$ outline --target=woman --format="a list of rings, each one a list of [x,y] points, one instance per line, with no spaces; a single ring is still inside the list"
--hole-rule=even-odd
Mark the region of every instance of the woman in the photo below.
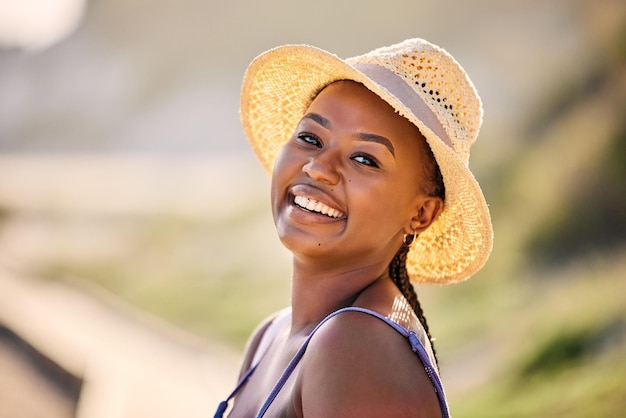
[[[344,61],[329,53],[309,46],[283,46],[260,55],[248,68],[243,85],[241,111],[243,125],[252,146],[265,169],[273,168],[271,194],[272,213],[280,240],[293,253],[292,307],[276,314],[259,326],[250,340],[244,360],[240,383],[229,398],[236,397],[229,417],[428,417],[449,416],[426,321],[410,281],[425,283],[446,284],[467,279],[484,265],[491,249],[492,232],[488,209],[480,189],[467,166],[470,145],[475,141],[482,119],[481,103],[475,89],[458,63],[447,52],[421,39],[412,39]],[[222,402],[216,416],[221,416],[229,404]]]

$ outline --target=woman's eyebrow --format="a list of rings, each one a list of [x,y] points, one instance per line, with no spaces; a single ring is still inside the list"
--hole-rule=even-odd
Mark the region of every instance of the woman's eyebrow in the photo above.
[[[356,135],[358,139],[369,142],[373,142],[381,144],[385,146],[389,150],[391,154],[395,157],[395,150],[391,141],[385,137],[380,135],[369,133],[360,133]]]
[[[326,129],[328,129],[332,126],[330,120],[316,113],[308,113],[301,119],[310,119],[316,122]]]

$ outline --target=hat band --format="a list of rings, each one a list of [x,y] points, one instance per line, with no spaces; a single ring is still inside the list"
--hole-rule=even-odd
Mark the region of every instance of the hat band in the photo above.
[[[393,95],[409,109],[418,120],[419,120],[447,145],[454,150],[452,142],[439,120],[423,99],[412,89],[408,85],[404,79],[388,69],[377,64],[359,63],[352,66]]]

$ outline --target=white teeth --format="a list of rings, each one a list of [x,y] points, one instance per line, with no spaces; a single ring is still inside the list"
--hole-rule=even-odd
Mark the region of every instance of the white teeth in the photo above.
[[[302,196],[295,196],[294,203],[299,206],[308,210],[320,213],[328,216],[333,218],[337,218],[342,215],[340,212],[322,203],[306,197]]]

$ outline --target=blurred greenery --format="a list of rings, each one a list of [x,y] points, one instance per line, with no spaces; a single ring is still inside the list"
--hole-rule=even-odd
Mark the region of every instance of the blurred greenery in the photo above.
[[[54,260],[40,267],[37,273],[41,277],[79,283],[86,280],[120,296],[130,303],[156,315],[167,319],[188,330],[208,337],[224,339],[241,349],[251,331],[263,316],[287,304],[289,292],[288,273],[283,266],[273,267],[255,264],[255,257],[245,255],[255,243],[248,240],[246,232],[255,228],[261,215],[269,221],[267,210],[259,210],[262,215],[246,213],[227,219],[220,219],[218,223],[167,216],[118,218],[107,220],[108,227],[124,225],[136,229],[138,234],[133,245],[117,259],[108,258],[100,261]],[[233,251],[232,248],[240,248],[241,252]]]
[[[554,214],[551,218],[544,221],[534,237],[528,243],[528,252],[537,262],[557,264],[575,255],[583,256],[590,252],[611,252],[623,245],[626,237],[626,188],[619,186],[626,176],[626,121],[620,120],[615,134],[603,155],[598,159],[593,172],[586,173],[586,178],[578,184],[578,191],[571,201],[569,210]]]

